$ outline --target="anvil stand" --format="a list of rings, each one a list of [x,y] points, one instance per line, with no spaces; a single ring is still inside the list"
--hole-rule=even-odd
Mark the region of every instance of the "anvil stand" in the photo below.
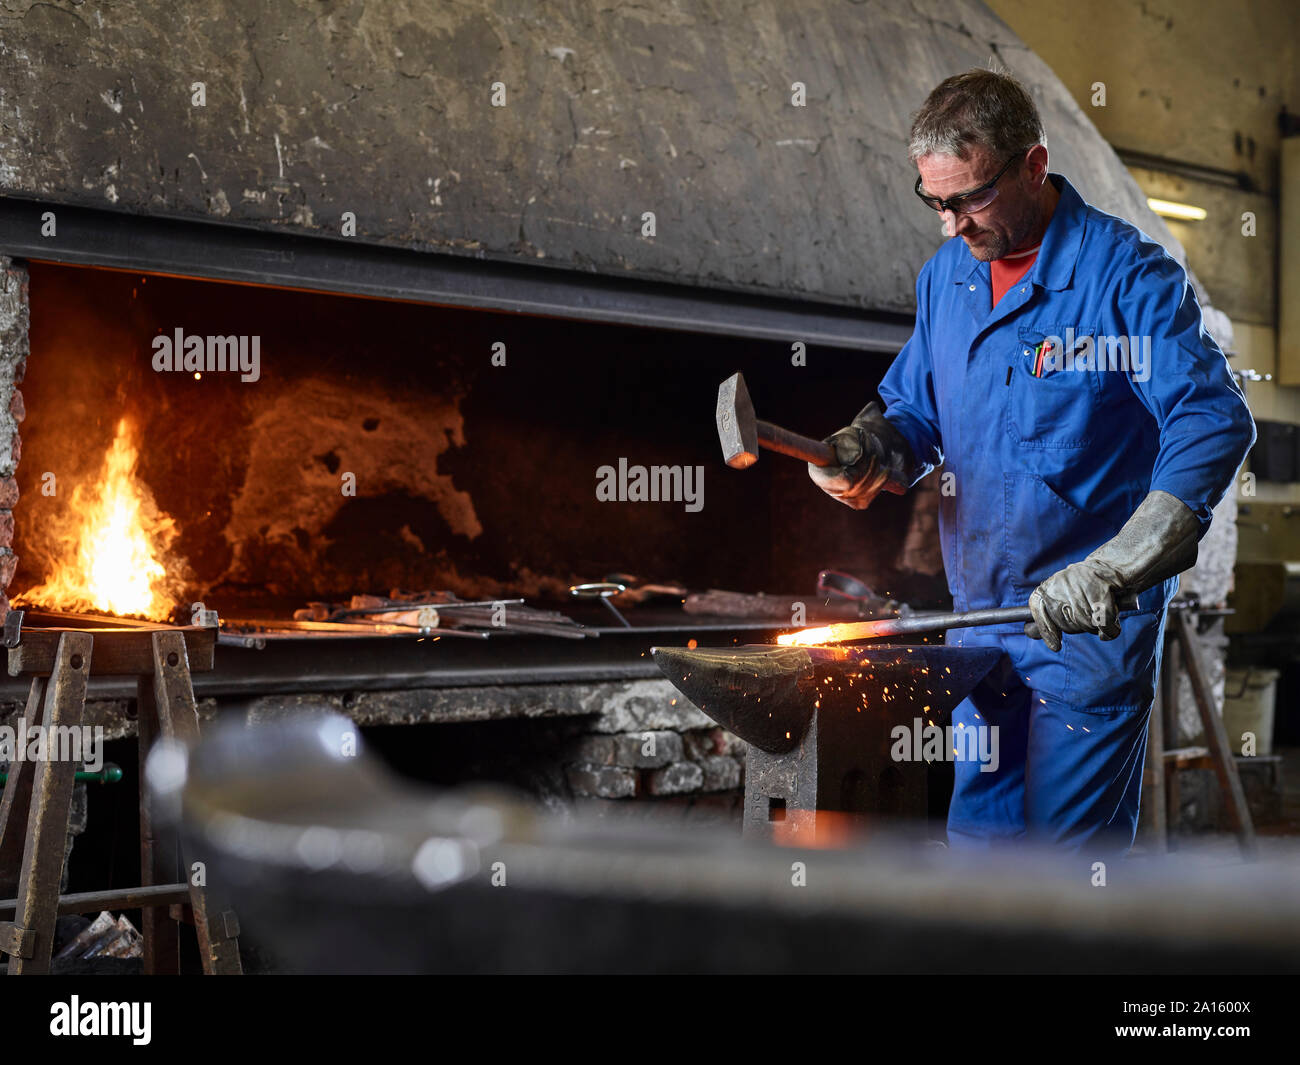
[[[179,920],[193,920],[205,974],[240,974],[237,916],[212,888],[201,883],[174,832],[157,832],[143,775],[147,754],[158,737],[190,743],[198,738],[198,719],[191,677],[191,656],[200,670],[211,670],[216,631],[195,627],[119,629],[47,629],[23,631],[9,648],[9,674],[33,678],[23,719],[28,729],[43,724],[47,739],[83,725],[89,676],[136,676],[140,793],[141,887],[66,895],[59,891],[77,762],[71,759],[14,760],[0,806],[0,895],[16,890],[16,898],[0,904],[0,911],[15,918],[0,923],[0,951],[10,956],[8,971],[11,975],[49,972],[55,920],[59,914],[141,908],[145,973],[179,973]],[[184,879],[176,883],[179,858]],[[6,624],[6,637],[17,636]]]

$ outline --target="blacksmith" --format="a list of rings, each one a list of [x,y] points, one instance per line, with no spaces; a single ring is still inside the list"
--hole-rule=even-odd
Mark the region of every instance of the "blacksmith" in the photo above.
[[[950,846],[978,846],[1036,836],[1092,854],[1126,852],[1136,831],[1147,727],[1160,660],[1165,612],[1178,580],[1159,576],[1175,559],[1185,569],[1255,437],[1254,424],[1222,351],[1208,333],[1186,272],[1157,242],[1130,224],[1088,205],[1064,176],[1049,172],[1044,130],[1032,98],[1016,80],[1001,73],[977,69],[940,83],[913,120],[909,148],[917,169],[916,194],[941,217],[949,238],[924,265],[916,281],[916,329],[879,386],[884,408],[873,402],[831,439],[841,466],[809,471],[822,490],[855,509],[865,508],[882,489],[902,493],[938,467],[953,475],[939,505],[942,552],[955,611],[1030,604],[1033,623],[950,631],[950,645],[999,645],[1007,667],[954,710],[954,727],[998,727],[1002,759],[996,773],[959,760],[947,827]],[[1137,591],[1136,610],[1119,605]]]

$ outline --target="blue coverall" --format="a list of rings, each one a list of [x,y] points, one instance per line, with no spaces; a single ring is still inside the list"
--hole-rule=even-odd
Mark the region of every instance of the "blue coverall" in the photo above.
[[[916,480],[942,465],[939,525],[948,584],[958,611],[1025,605],[1037,584],[1115,536],[1151,490],[1164,490],[1186,503],[1207,531],[1213,508],[1228,489],[1255,438],[1255,425],[1220,347],[1203,328],[1201,310],[1185,272],[1161,246],[1132,225],[1086,204],[1063,175],[1048,175],[1061,193],[1033,268],[992,307],[989,264],[975,259],[959,237],[948,240],[918,274],[916,329],[879,386],[889,422],[905,437],[920,465]],[[1000,766],[994,773],[959,759],[948,824],[950,846],[983,846],[1028,835],[1093,854],[1127,852],[1136,830],[1148,718],[1161,654],[1165,609],[1178,585],[1174,578],[1142,594],[1135,610],[1120,613],[1121,636],[1108,642],[1091,633],[1064,635],[1060,654],[1025,636],[1021,624],[952,630],[946,641],[955,646],[1001,646],[1004,666],[953,711],[953,727],[999,726]],[[1120,341],[1084,343],[1082,337],[1130,337],[1127,365]],[[1041,359],[1043,341],[1072,348]]]

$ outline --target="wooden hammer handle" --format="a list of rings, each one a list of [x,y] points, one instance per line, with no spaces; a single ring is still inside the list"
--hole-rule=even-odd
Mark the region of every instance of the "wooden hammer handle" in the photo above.
[[[803,460],[822,467],[837,465],[838,460],[834,449],[829,445],[790,431],[767,421],[758,420],[756,424],[759,443],[761,447]]]

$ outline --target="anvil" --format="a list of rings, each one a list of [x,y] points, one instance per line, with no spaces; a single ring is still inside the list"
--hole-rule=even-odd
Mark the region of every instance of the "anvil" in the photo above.
[[[671,682],[704,713],[749,744],[746,766],[744,832],[751,835],[811,842],[819,836],[817,822],[842,824],[842,815],[925,818],[928,804],[926,765],[892,758],[894,727],[930,723],[947,714],[1000,663],[1000,648],[961,648],[938,645],[887,645],[791,647],[747,646],[730,649],[652,648],[653,659]]]

